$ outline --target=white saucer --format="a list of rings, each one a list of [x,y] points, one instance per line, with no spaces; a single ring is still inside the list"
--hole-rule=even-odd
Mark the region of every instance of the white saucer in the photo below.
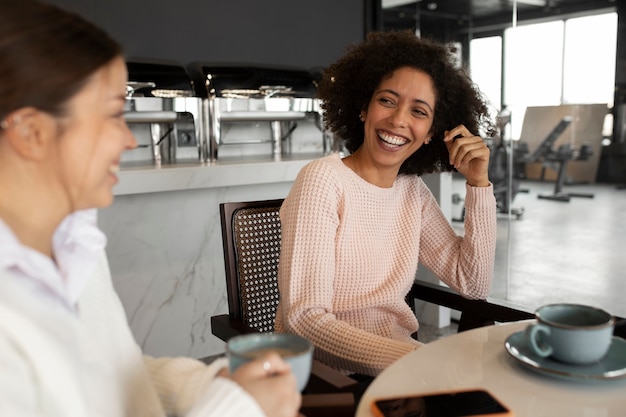
[[[571,365],[548,358],[544,358],[537,355],[527,346],[524,331],[520,331],[513,334],[508,337],[505,342],[505,347],[508,353],[521,364],[535,371],[549,375],[569,379],[594,380],[608,380],[626,377],[626,340],[617,337],[613,337],[611,346],[606,356],[598,362],[588,365]]]

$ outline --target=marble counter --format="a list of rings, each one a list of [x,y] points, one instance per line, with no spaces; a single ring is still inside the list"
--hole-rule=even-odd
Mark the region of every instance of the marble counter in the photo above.
[[[120,180],[114,189],[115,196],[125,195],[188,190],[209,189],[247,185],[257,185],[292,181],[303,166],[308,162],[315,158],[321,157],[321,154],[305,154],[300,156],[286,157],[276,160],[271,157],[254,157],[230,159],[226,158],[218,162],[203,164],[194,162],[160,165],[141,163],[128,163],[124,165],[119,175]]]
[[[114,190],[116,197],[112,206],[99,211],[99,225],[108,237],[107,251],[115,287],[125,308],[132,332],[146,354],[157,356],[175,356],[182,355],[200,358],[224,352],[224,343],[211,334],[210,316],[228,313],[226,293],[219,207],[220,202],[282,198],[286,197],[297,174],[305,164],[322,155],[311,155],[279,160],[256,158],[222,161],[210,165],[186,164],[155,166],[127,165],[119,174],[119,183]],[[446,203],[441,207],[451,216],[451,177],[447,175],[431,175],[424,178],[438,200]],[[437,310],[419,312],[420,321],[445,326],[449,321],[449,317]],[[420,279],[434,281],[426,269],[421,267]]]

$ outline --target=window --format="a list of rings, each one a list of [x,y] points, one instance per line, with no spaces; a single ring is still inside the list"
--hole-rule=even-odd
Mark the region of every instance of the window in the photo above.
[[[566,21],[565,32],[563,87],[563,102],[572,104],[576,103],[607,103],[612,107],[615,82],[617,27],[617,13],[571,19]]]
[[[502,67],[502,38],[498,36],[475,39],[471,41],[470,46],[471,55],[470,60],[471,78],[479,87],[481,91],[488,99],[492,107],[496,109],[496,112],[501,109],[501,89]]]
[[[506,29],[504,37],[504,103],[511,112],[511,134],[513,139],[519,138],[525,110],[529,106],[559,105],[561,101],[563,56],[564,21],[555,21],[547,23],[535,24]]]
[[[612,105],[615,79],[617,24],[617,12],[520,26],[504,30],[503,58],[497,44],[503,41],[498,37],[472,39],[470,46],[470,65],[472,77],[494,106],[502,107],[500,102],[510,110],[512,115],[510,136],[514,139],[519,139],[526,107],[568,104],[606,103]],[[500,60],[504,62],[502,75]],[[503,80],[501,89],[498,80]]]

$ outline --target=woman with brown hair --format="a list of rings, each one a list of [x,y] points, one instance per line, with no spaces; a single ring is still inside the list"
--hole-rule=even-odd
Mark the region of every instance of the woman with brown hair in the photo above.
[[[105,252],[106,238],[96,225],[96,209],[111,204],[122,152],[137,145],[125,122],[124,113],[127,71],[120,47],[108,35],[76,15],[34,0],[0,0],[0,416],[86,417],[191,416],[296,416],[301,399],[288,365],[275,354],[250,363],[228,376],[223,359],[208,366],[192,358],[151,358],[143,355],[133,338],[121,304],[113,288]]]

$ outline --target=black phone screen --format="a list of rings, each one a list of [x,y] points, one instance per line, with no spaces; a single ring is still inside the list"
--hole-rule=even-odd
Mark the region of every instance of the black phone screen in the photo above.
[[[482,390],[476,390],[453,393],[449,393],[381,400],[376,400],[376,405],[384,417],[466,417],[476,415],[483,415],[507,413],[509,411],[487,392]]]

